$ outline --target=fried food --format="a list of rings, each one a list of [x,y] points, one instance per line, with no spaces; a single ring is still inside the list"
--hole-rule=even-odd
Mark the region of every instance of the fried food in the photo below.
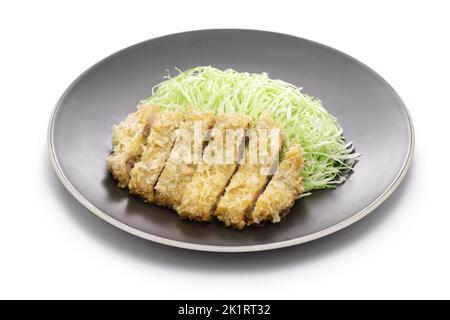
[[[129,186],[130,192],[141,196],[146,201],[151,203],[154,199],[154,187],[170,153],[175,139],[175,131],[179,126],[184,117],[180,112],[162,111],[157,114],[150,133],[147,139],[147,143],[142,153],[140,161],[136,163],[131,171]]]
[[[137,111],[131,114],[123,121],[113,127],[112,134],[112,142],[113,148],[112,153],[107,160],[107,168],[118,182],[118,186],[122,188],[127,187],[130,179],[130,174],[135,162],[139,160],[151,129],[152,124],[156,115],[160,111],[158,106],[146,104],[142,104],[137,107]]]
[[[260,224],[266,221],[277,222],[287,213],[303,190],[302,181],[303,159],[302,148],[298,145],[291,146],[279,164],[280,151],[283,146],[284,135],[279,126],[269,117],[262,116],[249,128],[250,121],[248,117],[235,113],[227,113],[219,116],[206,112],[192,111],[185,113],[166,110],[162,111],[157,106],[146,104],[138,105],[138,110],[113,128],[113,150],[107,161],[107,167],[122,188],[128,186],[131,193],[139,195],[147,202],[169,207],[176,210],[181,218],[198,221],[210,221],[214,216],[228,226],[241,229],[249,225]]]
[[[226,188],[225,194],[221,197],[214,215],[227,226],[231,226],[240,229],[244,228],[247,224],[246,217],[251,212],[258,197],[266,185],[269,178],[270,168],[278,161],[280,148],[282,144],[282,135],[279,127],[275,124],[271,118],[261,118],[253,128],[252,134],[249,138],[249,142],[246,148],[245,157],[245,162],[239,165],[238,171],[234,174],[229,184]],[[251,160],[251,154],[257,157]]]
[[[217,118],[211,137],[211,141],[204,150],[203,163],[199,164],[192,180],[187,184],[180,204],[176,209],[179,215],[183,218],[200,221],[210,221],[212,217],[217,202],[235,171],[237,167],[238,159],[244,139],[245,131],[250,123],[247,117],[237,114],[223,114]],[[231,131],[234,135],[232,139],[228,135]],[[224,148],[224,141],[227,141],[227,146]]]
[[[193,112],[186,114],[185,122],[180,125],[177,138],[171,153],[155,187],[156,192],[155,203],[159,205],[175,208],[180,204],[183,193],[187,185],[192,179],[195,173],[198,161],[201,161],[205,137],[209,129],[214,125],[215,117],[213,113],[208,113]]]
[[[256,202],[255,208],[251,214],[251,219],[250,224],[257,224],[269,220],[275,223],[279,222],[281,218],[287,213],[294,203],[299,194],[303,191],[302,183],[303,157],[302,151],[300,145],[292,145],[289,149],[272,179],[268,184],[266,188]]]

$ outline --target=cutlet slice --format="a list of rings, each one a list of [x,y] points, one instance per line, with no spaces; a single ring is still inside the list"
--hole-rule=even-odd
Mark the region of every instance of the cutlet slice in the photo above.
[[[268,184],[266,188],[257,201],[254,209],[251,215],[251,220],[248,224],[258,224],[264,221],[270,220],[275,223],[280,221],[281,217],[288,213],[295,201],[298,195],[303,191],[302,182],[303,156],[301,148],[298,144],[290,147],[272,179]]]
[[[209,129],[214,125],[215,117],[213,113],[209,113],[192,112],[185,115],[185,121],[180,126],[174,146],[155,187],[156,192],[155,201],[156,204],[169,207],[174,208],[180,204],[183,193],[187,185],[192,179],[195,173],[198,162],[202,160],[202,154],[205,137]]]
[[[127,187],[130,179],[130,173],[136,161],[138,161],[141,155],[155,117],[159,110],[157,106],[146,104],[142,104],[137,107],[137,111],[129,115],[125,120],[118,124],[113,126],[112,135],[112,141],[113,149],[112,153],[107,160],[107,168],[118,182],[118,186],[122,188]]]
[[[154,201],[154,186],[170,154],[175,138],[175,132],[183,118],[182,114],[178,112],[168,111],[161,111],[156,116],[156,118],[139,162],[137,162],[131,171],[131,178],[129,184],[130,192],[142,196],[148,202]]]
[[[190,183],[187,184],[180,204],[176,209],[179,215],[183,218],[200,221],[211,221],[215,207],[220,196],[224,191],[229,181],[236,170],[240,151],[249,122],[247,117],[237,114],[223,114],[216,119],[216,123],[211,134],[211,141],[205,148],[203,156],[203,162],[197,166],[196,172]]]
[[[282,145],[282,137],[280,129],[271,118],[261,118],[256,124],[248,133],[249,142],[245,150],[245,162],[239,165],[237,172],[233,176],[229,184],[226,188],[225,194],[221,197],[214,215],[227,226],[231,226],[240,229],[246,227],[246,215],[251,212],[258,197],[266,185],[269,178],[271,167],[278,163],[280,149]]]

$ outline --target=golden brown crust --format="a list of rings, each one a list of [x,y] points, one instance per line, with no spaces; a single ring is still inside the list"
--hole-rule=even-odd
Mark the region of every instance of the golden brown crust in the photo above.
[[[139,159],[141,155],[148,136],[152,121],[159,111],[159,107],[147,104],[138,105],[138,110],[130,115],[123,121],[113,127],[112,134],[112,142],[113,148],[112,153],[107,160],[107,168],[118,182],[118,186],[123,188],[127,187],[130,179],[130,171],[135,161]]]
[[[193,178],[187,185],[180,204],[176,209],[179,215],[184,218],[200,221],[210,221],[215,207],[220,196],[223,192],[231,177],[236,170],[238,153],[243,140],[244,131],[241,138],[237,137],[232,146],[231,160],[229,164],[217,164],[212,161],[212,157],[222,154],[225,159],[223,142],[227,133],[227,129],[239,130],[243,131],[248,127],[249,121],[247,117],[237,114],[225,114],[218,117],[213,131],[211,140],[205,149],[203,158],[204,162],[198,165]]]
[[[264,221],[270,220],[275,223],[280,221],[281,217],[288,212],[294,203],[298,195],[303,191],[302,184],[303,155],[300,145],[295,145],[290,147],[273,178],[268,184],[266,188],[257,201],[254,209],[251,215],[251,219],[250,224],[258,224]]]
[[[142,196],[148,202],[152,202],[154,198],[154,187],[170,153],[174,142],[174,133],[183,119],[182,113],[167,111],[160,111],[157,115],[141,157],[140,161],[136,163],[131,171],[129,186],[130,192]]]
[[[180,126],[180,133],[177,138],[171,153],[155,187],[156,192],[155,203],[159,205],[174,208],[180,204],[183,193],[187,185],[192,179],[195,173],[197,165],[193,158],[198,151],[201,158],[202,153],[203,141],[208,130],[214,125],[215,117],[213,113],[207,113],[193,112],[186,115],[186,119]],[[201,140],[199,146],[195,146],[193,141],[195,133],[199,135],[197,139]],[[195,132],[198,128],[200,132]],[[185,158],[189,155],[189,159]]]
[[[256,163],[251,162],[249,156],[249,145],[246,146],[246,159],[245,163],[241,164],[231,180],[219,202],[214,215],[227,226],[231,226],[240,229],[246,227],[246,214],[251,211],[258,197],[264,188],[269,178],[268,172],[263,172],[266,166],[268,167],[272,166],[275,159],[279,158],[279,149],[276,151],[276,155],[270,154],[274,150],[270,149],[271,140],[267,130],[276,129],[280,129],[271,118],[263,118],[258,121],[254,127],[255,137],[250,137],[255,139],[255,143],[257,159]],[[282,145],[282,138],[279,130],[278,135],[279,148]],[[266,153],[259,149],[266,145]]]
[[[113,150],[107,161],[107,167],[117,181],[120,187],[130,187],[130,192],[142,196],[145,201],[174,208],[182,218],[200,221],[210,221],[214,215],[226,225],[241,229],[250,224],[259,224],[265,221],[279,222],[282,216],[289,211],[302,189],[303,154],[300,145],[291,146],[271,179],[266,170],[279,161],[278,152],[275,158],[270,147],[270,136],[265,144],[268,149],[264,153],[259,145],[261,139],[259,130],[275,129],[279,128],[271,118],[261,117],[252,128],[256,130],[258,145],[257,158],[258,162],[253,162],[248,158],[250,153],[246,152],[244,163],[238,164],[238,155],[244,145],[244,134],[249,124],[249,118],[238,114],[226,114],[216,117],[212,114],[194,111],[184,114],[172,111],[161,111],[157,106],[142,104],[122,122],[113,127]],[[200,138],[204,138],[211,127],[213,127],[210,141],[205,148],[201,144],[198,160],[191,157],[186,161],[182,156],[189,153],[195,156],[198,145],[194,146],[193,139],[193,132],[200,133]],[[225,145],[230,139],[228,128],[234,130],[234,135],[230,145]],[[283,132],[279,132],[280,148],[283,143]],[[190,133],[185,136],[178,134],[182,129]],[[250,147],[250,142],[245,148],[247,152]],[[198,122],[202,124],[198,131]],[[236,134],[236,128],[240,133]]]

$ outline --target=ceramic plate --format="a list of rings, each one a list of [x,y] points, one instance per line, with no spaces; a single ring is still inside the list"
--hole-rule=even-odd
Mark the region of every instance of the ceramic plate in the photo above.
[[[375,72],[350,56],[329,47],[301,38],[277,33],[246,30],[203,30],[176,34],[153,39],[127,48],[104,59],[85,72],[70,85],[57,104],[51,117],[49,128],[49,145],[51,160],[59,178],[72,195],[97,216],[125,231],[146,239],[172,246],[207,251],[253,251],[273,249],[299,244],[328,235],[352,224],[365,216],[383,202],[397,187],[405,175],[412,157],[414,142],[413,126],[407,110],[396,92]],[[310,196],[297,201],[290,214],[278,224],[270,224],[260,228],[249,228],[239,231],[224,227],[217,222],[202,224],[180,220],[173,211],[147,204],[117,187],[105,168],[105,161],[111,150],[111,127],[134,110],[138,101],[151,95],[151,88],[162,81],[168,70],[178,67],[183,70],[200,65],[206,65],[256,73],[267,72],[271,78],[278,78],[304,88],[305,92],[322,100],[325,107],[340,120],[347,140],[354,141],[357,150],[362,156],[353,173],[346,182],[334,190],[317,191]]]

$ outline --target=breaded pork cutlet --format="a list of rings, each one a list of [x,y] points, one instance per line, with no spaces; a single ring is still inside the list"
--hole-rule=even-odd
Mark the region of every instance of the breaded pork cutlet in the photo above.
[[[187,184],[180,204],[176,209],[179,215],[183,218],[200,221],[210,221],[213,215],[217,202],[235,171],[237,166],[238,158],[245,134],[249,121],[247,117],[237,114],[223,114],[216,119],[216,123],[212,131],[211,141],[205,148],[203,158],[203,163],[198,165],[194,176],[190,183]],[[211,161],[212,158],[219,159],[221,154],[225,163]],[[229,133],[233,134],[234,138],[230,139]],[[231,151],[225,156],[225,150]]]
[[[205,137],[209,129],[214,125],[215,117],[213,113],[208,112],[202,113],[194,111],[185,115],[185,121],[180,125],[175,143],[169,158],[161,174],[155,187],[156,192],[155,203],[159,205],[175,208],[180,204],[183,193],[187,185],[192,179],[195,173],[198,162],[202,160],[202,155]]]
[[[246,215],[251,212],[256,201],[266,185],[268,180],[271,168],[279,158],[279,152],[282,145],[282,135],[279,127],[275,124],[271,118],[260,118],[252,128],[252,135],[249,136],[249,142],[246,147],[245,158],[245,162],[239,165],[238,170],[233,176],[218,204],[214,215],[227,226],[231,226],[240,229],[246,227]],[[250,153],[254,154],[251,157]]]
[[[107,168],[118,182],[118,186],[122,188],[127,187],[130,179],[130,174],[135,162],[139,160],[148,136],[151,130],[152,123],[156,115],[159,111],[158,107],[153,105],[143,104],[137,106],[138,110],[130,115],[123,121],[113,127],[112,134],[112,142],[113,148],[112,153],[107,160]]]
[[[142,196],[148,202],[154,201],[154,187],[160,174],[163,169],[167,159],[169,157],[174,141],[175,135],[175,131],[179,126],[183,118],[182,114],[178,112],[168,111],[162,111],[157,114],[150,133],[147,139],[147,143],[142,153],[140,161],[136,163],[131,171],[131,178],[129,184],[130,192]]]
[[[287,213],[294,203],[297,197],[303,190],[302,184],[303,156],[301,148],[298,144],[290,147],[272,179],[268,184],[266,188],[257,201],[254,209],[251,215],[251,220],[248,224],[258,224],[264,221],[270,220],[275,223],[279,222],[281,218]]]

